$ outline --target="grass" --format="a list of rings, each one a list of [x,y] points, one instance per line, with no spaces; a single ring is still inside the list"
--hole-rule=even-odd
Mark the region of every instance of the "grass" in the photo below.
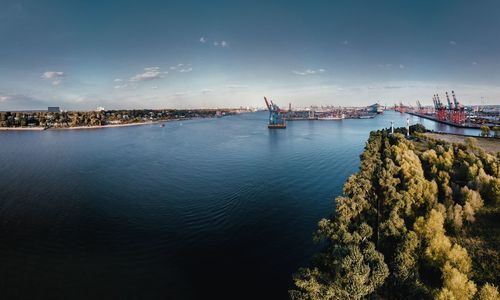
[[[479,147],[488,152],[495,154],[500,151],[500,139],[490,138],[486,138],[478,137],[474,139],[476,139]],[[465,144],[465,139],[468,137],[466,136],[450,134],[426,133],[425,132],[425,136],[446,141],[450,143],[458,143]]]

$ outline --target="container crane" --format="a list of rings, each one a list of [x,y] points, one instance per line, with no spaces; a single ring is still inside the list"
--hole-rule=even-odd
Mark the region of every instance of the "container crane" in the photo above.
[[[454,105],[453,104],[450,100],[448,93],[449,92],[446,92],[446,96],[448,104],[448,108],[450,111],[454,109]]]
[[[466,117],[465,112],[465,108],[462,106],[460,104],[457,100],[455,94],[453,90],[452,92],[452,96],[455,106],[454,105],[454,110],[452,113],[452,120],[454,123],[461,124],[465,123]]]
[[[445,121],[447,113],[446,112],[446,108],[442,103],[440,99],[438,94],[437,93],[434,97],[435,100],[434,101],[436,110],[437,118],[438,120]]]
[[[274,104],[272,100],[267,101],[269,100],[265,96],[264,99],[267,107],[269,111],[269,117],[268,128],[271,129],[285,129],[286,127],[286,123],[284,115],[286,114],[286,111],[282,111],[276,104]]]

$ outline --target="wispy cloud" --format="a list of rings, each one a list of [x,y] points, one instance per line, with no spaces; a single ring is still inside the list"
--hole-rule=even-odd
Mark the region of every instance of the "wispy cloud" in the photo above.
[[[449,44],[455,46],[453,45],[457,45],[457,42],[455,41],[449,41]]]
[[[298,75],[304,76],[305,75],[309,75],[320,74],[325,72],[325,69],[305,69],[307,70],[300,71],[296,70],[292,71],[293,74]]]
[[[114,88],[116,89],[120,89],[128,87],[128,84],[121,84],[123,85],[118,84],[120,85],[115,85]]]
[[[229,47],[229,43],[228,42],[223,40],[224,41],[215,41],[213,42],[213,46],[217,47],[221,47],[224,48]]]
[[[148,68],[144,68],[144,72],[139,74],[137,74],[129,79],[129,81],[133,82],[142,81],[154,80],[155,79],[161,78],[161,74],[162,74],[159,67],[146,67]]]
[[[343,45],[348,45],[349,43],[349,41],[347,40],[345,40],[340,43]]]
[[[405,69],[405,65],[401,64],[399,64],[399,68],[401,69]]]
[[[7,96],[0,95],[0,102],[5,102],[9,100],[10,98],[11,97]]]
[[[181,63],[175,66],[171,66],[170,69],[170,70],[175,71],[182,73],[191,72],[193,69],[190,64],[183,64]]]
[[[209,43],[208,44],[209,40],[207,37],[204,36],[200,37],[199,42],[202,44],[213,45],[211,46],[225,48],[229,47],[229,42],[225,40],[213,40],[213,42]]]
[[[213,92],[213,90],[211,89],[204,89],[200,92],[202,92],[202,94],[208,94]]]
[[[62,78],[66,77],[65,76],[65,73],[60,71],[46,71],[48,72],[44,72],[41,76],[42,79],[46,80],[50,80],[52,83],[52,85],[56,86],[60,84],[62,82]]]
[[[116,78],[115,80],[114,78],[114,82],[121,82],[124,80],[120,78]]]

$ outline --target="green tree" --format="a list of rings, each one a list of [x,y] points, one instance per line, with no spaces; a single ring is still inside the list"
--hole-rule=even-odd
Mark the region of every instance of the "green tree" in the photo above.
[[[484,137],[489,137],[490,135],[490,128],[488,126],[484,125],[480,127],[481,131],[481,136]]]
[[[311,268],[302,268],[294,277],[296,289],[289,292],[292,299],[362,299],[369,295],[382,285],[389,272],[382,254],[375,250],[375,245],[368,240],[372,233],[371,228],[366,224],[362,224],[359,231],[351,233],[338,227],[338,223],[323,220],[320,225],[320,232],[328,238],[330,243],[327,250],[323,252],[317,257],[315,266]]]
[[[500,126],[494,126],[492,129],[494,133],[494,137],[496,138],[500,138]]]
[[[443,287],[437,295],[437,299],[446,299],[467,300],[472,299],[477,291],[476,285],[472,281],[468,279],[466,275],[455,268],[448,263],[446,263],[443,269]]]
[[[497,287],[488,283],[486,283],[481,289],[479,293],[478,298],[480,300],[500,300],[500,295],[498,290]]]

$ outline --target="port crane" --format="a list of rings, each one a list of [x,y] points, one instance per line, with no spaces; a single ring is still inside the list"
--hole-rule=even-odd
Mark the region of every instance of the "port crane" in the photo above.
[[[269,111],[269,117],[268,128],[271,129],[285,129],[286,125],[285,116],[287,112],[283,110],[281,110],[272,100],[268,100],[265,96],[264,99],[267,107]]]
[[[454,92],[452,89],[452,96],[454,103],[454,108],[452,112],[451,110],[451,116],[452,122],[459,124],[461,124],[465,123],[466,117],[465,113],[465,109],[457,100]]]
[[[435,94],[433,98],[433,100],[436,112],[437,118],[438,120],[445,121],[446,119],[446,109],[445,105],[443,105],[440,99],[438,94]]]

